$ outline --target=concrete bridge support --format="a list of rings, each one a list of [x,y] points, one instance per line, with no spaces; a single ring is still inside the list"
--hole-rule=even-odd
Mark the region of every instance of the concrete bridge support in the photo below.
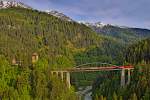
[[[131,72],[129,68],[128,71],[128,78],[127,85],[130,84],[131,78]]]
[[[70,78],[70,72],[67,72],[66,75],[66,81],[69,89],[71,87]]]
[[[122,69],[121,72],[121,85],[123,88],[126,84],[125,79],[126,81],[125,73],[125,69]],[[127,85],[130,84],[131,78],[131,72],[129,68],[128,70],[128,74]]]
[[[58,76],[58,72],[54,71],[54,73],[52,70],[51,75],[55,75]]]
[[[125,85],[125,70],[123,68],[121,71],[121,87],[124,87]]]
[[[62,73],[65,73],[61,71],[60,74],[62,82],[63,80],[64,82],[64,74]]]
[[[52,75],[56,75],[57,77],[60,77],[61,81],[66,81],[66,83],[69,89],[71,87],[71,83],[70,83],[70,72],[67,71],[53,71],[51,72]],[[65,76],[65,77],[64,76]],[[64,79],[65,78],[65,79]]]
[[[121,82],[120,80],[121,87],[123,87],[127,84],[127,85],[130,84],[131,79],[131,75],[129,74],[131,74],[131,70],[134,69],[133,67],[129,66],[123,66],[124,68],[121,67],[117,69],[113,67],[112,68],[108,67],[110,68],[106,67],[97,68],[99,67],[88,68],[90,69],[86,68],[76,68],[70,70],[70,72],[68,68],[68,70],[64,70],[52,71],[51,72],[52,75],[56,75],[61,81],[66,82],[66,83],[69,89],[71,86],[70,80],[71,82],[70,77],[70,73],[73,72],[87,72],[102,71],[111,71],[120,70],[121,72],[121,80],[120,78]],[[128,72],[128,76],[127,83],[126,82],[126,76],[125,78],[126,74],[125,73],[126,69]]]

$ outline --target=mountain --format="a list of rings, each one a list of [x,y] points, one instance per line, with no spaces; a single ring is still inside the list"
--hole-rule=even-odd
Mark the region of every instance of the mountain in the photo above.
[[[70,21],[74,21],[72,19],[64,14],[54,10],[46,10],[45,12],[49,14],[59,18],[63,20]]]
[[[50,65],[60,66],[62,67],[78,65],[84,63],[93,61],[96,62],[98,61],[114,63],[114,64],[118,63],[122,63],[122,52],[125,47],[126,46],[133,41],[138,40],[142,37],[142,38],[147,36],[146,29],[145,31],[141,30],[137,32],[137,29],[134,30],[134,32],[130,32],[130,30],[126,31],[126,30],[122,32],[122,28],[110,25],[106,25],[99,22],[100,23],[90,24],[96,27],[104,30],[106,27],[106,31],[98,32],[92,26],[91,28],[89,23],[88,26],[84,24],[80,24],[74,21],[69,18],[64,17],[65,15],[56,11],[49,11],[49,13],[42,12],[37,10],[29,9],[22,7],[17,7],[12,6],[4,9],[0,9],[0,25],[1,23],[0,30],[0,53],[6,56],[10,61],[14,58],[19,60],[24,61],[24,64],[31,64],[31,57],[32,53],[37,52],[39,56],[45,58],[49,60]],[[140,35],[136,35],[135,32],[141,35],[141,31],[146,35],[144,36]],[[64,64],[64,65],[60,62],[61,60]],[[111,34],[108,34],[109,30]],[[62,21],[62,17],[64,18]],[[58,16],[55,15],[60,15]]]
[[[114,60],[118,61],[116,62],[121,62],[121,58],[117,54],[121,52],[124,47],[123,43],[121,41],[111,37],[100,35],[95,32],[90,28],[84,25],[80,24],[76,22],[72,22],[61,20],[60,18],[50,15],[46,13],[35,10],[22,8],[9,8],[5,9],[0,9],[0,25],[1,23],[0,30],[0,54],[2,54],[11,62],[14,57],[17,61],[19,60],[23,61],[23,65],[30,65],[31,63],[31,57],[34,52],[38,53],[40,58],[47,59],[48,59],[49,63],[49,64],[52,68],[54,67],[61,66],[61,68],[70,66],[74,66],[80,64],[88,62],[93,61],[95,62],[100,60],[103,62],[115,62]],[[86,59],[87,60],[82,60],[82,59]],[[94,56],[92,55],[95,54]]]
[[[24,4],[24,3],[16,1],[7,0],[4,0],[0,1],[0,9],[5,8],[13,7],[17,7],[30,8],[31,10],[31,7],[27,5]]]
[[[74,22],[70,22],[62,20],[54,16],[41,12],[34,10],[27,9],[21,8],[9,8],[5,9],[0,9],[0,54],[7,56],[10,62],[13,57],[17,59],[21,59],[27,64],[31,64],[30,59],[33,52],[37,52],[38,53],[40,57],[48,58],[53,63],[58,62],[55,60],[63,59],[68,62],[67,63],[71,64],[74,62],[73,57],[73,53],[71,52],[76,52],[83,51],[87,48],[93,45],[99,44],[99,43],[95,38],[99,39],[99,41],[101,37],[96,35],[90,28],[84,26]],[[67,65],[70,66],[74,66],[72,65]],[[63,64],[60,65],[63,66]]]
[[[33,9],[31,7],[21,2],[17,1],[6,0],[2,0],[1,2],[0,0],[0,9],[4,8],[2,9],[6,8],[15,7],[20,7],[24,8]],[[54,10],[45,10],[47,11],[43,11],[49,14],[59,18],[66,21],[74,21],[72,19],[64,14]]]
[[[124,40],[126,42],[132,42],[137,40],[142,39],[149,37],[150,37],[150,31],[149,29],[135,28],[126,27],[113,25],[109,24],[104,24],[100,22],[96,23],[81,23],[83,24],[93,29],[93,30],[99,34],[107,36],[109,36],[119,39]]]

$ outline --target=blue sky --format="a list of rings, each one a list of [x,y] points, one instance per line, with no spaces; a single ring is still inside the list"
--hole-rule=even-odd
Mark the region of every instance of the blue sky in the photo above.
[[[82,21],[95,22],[99,21],[108,24],[112,24],[124,26],[138,27],[145,28],[149,28],[150,30],[150,0],[17,0],[23,2],[28,5],[29,5],[34,8],[42,10],[46,10],[50,9],[55,10],[62,12],[68,16],[75,20]]]

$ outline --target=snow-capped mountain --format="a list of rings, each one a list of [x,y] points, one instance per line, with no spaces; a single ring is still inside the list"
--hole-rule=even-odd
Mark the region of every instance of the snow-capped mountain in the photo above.
[[[21,2],[12,0],[0,0],[0,9],[2,9],[12,7],[20,7],[24,8],[33,9],[31,7]],[[63,20],[70,21],[74,21],[72,19],[64,14],[54,10],[45,10],[47,11],[43,11],[49,14],[59,18]]]
[[[94,26],[102,28],[101,27],[107,26],[105,25],[108,25],[101,22],[98,22],[94,24]]]
[[[27,5],[24,4],[24,3],[16,1],[6,0],[0,0],[0,9],[4,8],[15,7],[20,7],[27,8],[31,9],[31,7]]]
[[[46,10],[45,12],[49,14],[59,18],[63,20],[69,21],[73,21],[71,18],[60,12],[53,10]]]
[[[109,25],[110,24],[105,24],[101,22],[92,23],[79,21],[78,23],[83,24],[89,27],[93,27],[102,28],[105,26]]]
[[[140,37],[138,36],[143,37],[149,37],[150,35],[150,30],[146,29],[139,28],[135,28],[124,26],[115,25],[111,24],[105,24],[101,22],[93,23],[83,22],[79,22],[77,23],[83,24],[89,27],[95,31],[96,33],[104,35],[113,37],[121,39],[119,38],[121,38],[125,40],[125,41],[129,39],[129,37]]]
[[[94,28],[92,27],[98,28],[102,28],[108,26],[112,26],[120,28],[124,29],[123,28],[125,29],[126,27],[126,29],[131,27],[123,26],[122,26],[111,24],[106,24],[101,22],[91,23],[82,21],[78,21],[78,23],[83,24],[89,27],[90,27]]]

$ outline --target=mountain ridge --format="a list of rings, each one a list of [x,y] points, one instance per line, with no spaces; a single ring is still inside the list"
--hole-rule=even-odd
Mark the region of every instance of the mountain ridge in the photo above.
[[[2,0],[0,2],[0,9],[2,9],[12,7],[21,7],[25,8],[32,9],[31,7],[23,3],[18,1],[15,1],[11,0],[13,1],[9,0],[4,0],[6,1]]]
[[[76,22],[80,24],[83,24],[91,28],[95,31],[97,32],[98,27],[99,29],[104,27],[107,26],[113,26],[119,28],[126,29],[130,28],[128,29],[139,29],[150,30],[150,29],[144,28],[131,27],[125,26],[116,25],[110,24],[106,24],[98,21],[98,22],[93,23],[81,21],[78,21],[74,20],[68,16],[61,12],[54,10],[44,10],[46,11],[42,11],[40,12],[44,12],[46,13],[54,16],[63,20],[72,22]],[[4,8],[13,7],[21,7],[26,8],[33,9],[33,8],[21,2],[13,0],[1,0],[0,3],[0,9]]]
[[[68,22],[73,22],[74,20],[62,13],[55,10],[46,10],[45,12],[49,14],[59,18],[63,20],[70,21]]]
[[[114,37],[120,39],[122,39],[126,42],[130,42],[128,41],[132,42],[136,40],[142,39],[145,38],[150,37],[150,31],[149,29],[139,28],[135,28],[123,26],[114,25],[108,24],[104,24],[100,22],[96,23],[87,23],[83,22],[85,23],[80,22],[80,24],[82,24],[86,25],[86,26],[91,28],[92,29],[97,33],[102,35]]]

